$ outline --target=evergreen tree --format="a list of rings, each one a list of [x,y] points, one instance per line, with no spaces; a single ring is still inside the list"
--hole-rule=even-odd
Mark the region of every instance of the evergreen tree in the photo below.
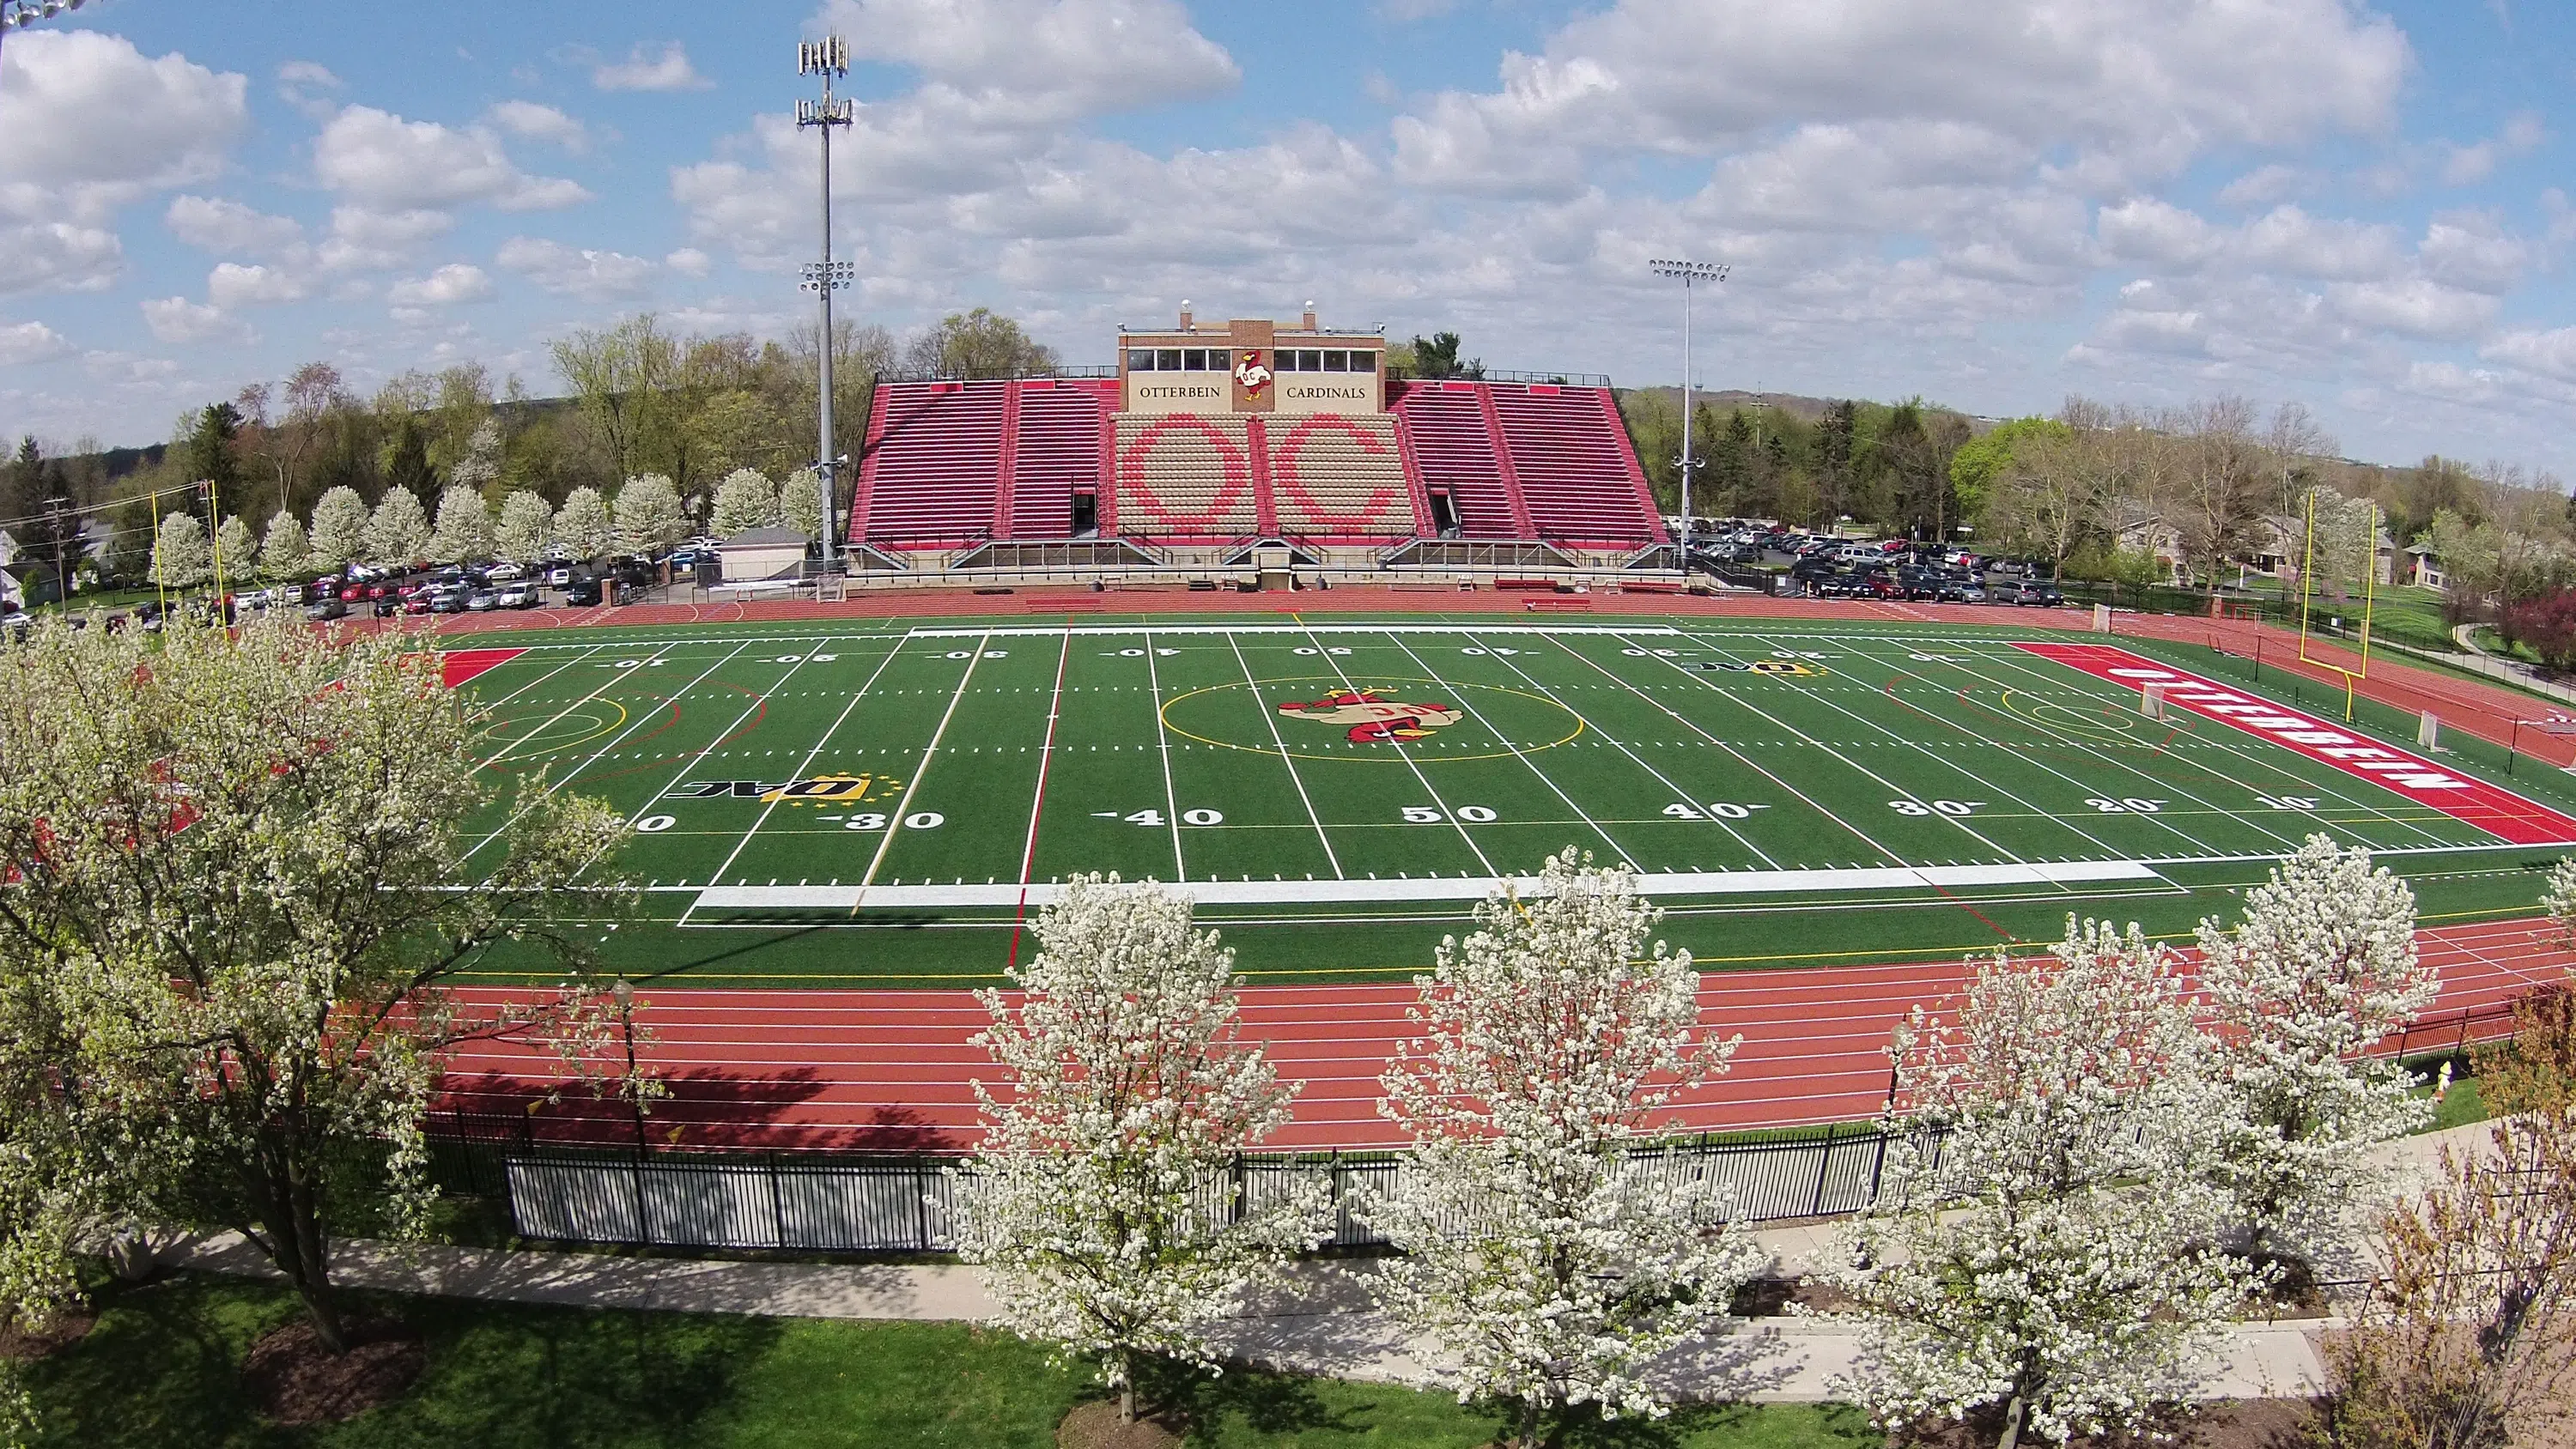
[[[210,483],[217,507],[228,509],[242,500],[244,481],[238,456],[241,415],[231,403],[214,403],[201,410],[184,444],[190,479]],[[207,513],[206,490],[200,489],[184,498],[188,511],[202,519]]]
[[[425,437],[415,421],[407,417],[399,426],[386,467],[387,483],[410,492],[425,510],[438,493],[438,479],[428,457]]]

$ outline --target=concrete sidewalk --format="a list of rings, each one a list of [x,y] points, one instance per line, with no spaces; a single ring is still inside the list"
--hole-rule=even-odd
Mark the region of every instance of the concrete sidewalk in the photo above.
[[[866,1320],[972,1321],[990,1318],[996,1307],[977,1270],[960,1266],[868,1266],[722,1261],[342,1241],[334,1274],[346,1286],[397,1292],[570,1307]],[[1373,1310],[1366,1280],[1374,1265],[1363,1261],[1298,1263],[1281,1287],[1253,1302],[1221,1337],[1231,1357],[1260,1367],[1428,1387],[1439,1380],[1440,1356]],[[1851,1327],[1809,1318],[1729,1320],[1719,1332],[1659,1366],[1659,1375],[1681,1396],[1809,1403],[1836,1397],[1829,1384],[1854,1366],[1861,1340]],[[2323,1384],[2322,1368],[2309,1335],[2329,1322],[2244,1323],[2206,1369],[2200,1396],[2215,1399],[2311,1394]],[[278,1277],[263,1255],[233,1234],[179,1243],[162,1256],[174,1266],[231,1276]],[[1795,1277],[1811,1269],[1833,1240],[1833,1223],[1757,1228],[1753,1237],[1770,1255],[1769,1276]],[[2390,1142],[2371,1155],[2404,1183],[2436,1162],[2443,1147],[2472,1152],[2486,1140],[2482,1124]]]

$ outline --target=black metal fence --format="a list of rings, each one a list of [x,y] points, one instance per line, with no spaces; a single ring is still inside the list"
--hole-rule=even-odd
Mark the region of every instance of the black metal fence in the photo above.
[[[514,1233],[529,1239],[683,1247],[840,1253],[939,1253],[953,1247],[956,1201],[969,1159],[952,1154],[720,1151],[634,1151],[536,1141],[527,1120],[437,1112],[430,1121],[431,1172],[444,1188],[508,1201]],[[1643,1171],[1706,1181],[1728,1192],[1737,1220],[1753,1222],[1858,1212],[1875,1202],[1895,1137],[1872,1127],[1829,1126],[1744,1140],[1700,1139],[1638,1153]],[[1354,1212],[1368,1194],[1396,1191],[1406,1170],[1400,1153],[1371,1152],[1294,1155],[1244,1155],[1232,1163],[1223,1200],[1237,1211],[1272,1201],[1300,1178],[1323,1182],[1336,1211],[1329,1246],[1360,1249],[1384,1243]]]

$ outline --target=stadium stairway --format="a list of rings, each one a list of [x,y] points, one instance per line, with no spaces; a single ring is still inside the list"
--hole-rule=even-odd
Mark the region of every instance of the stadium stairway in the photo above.
[[[1620,547],[1667,541],[1667,535],[1608,388],[1532,384],[1480,384],[1536,536],[1583,546]]]
[[[1488,419],[1483,384],[1451,381],[1390,384],[1394,411],[1427,493],[1447,495],[1463,538],[1504,540],[1537,536],[1517,490],[1511,486],[1497,432]]]

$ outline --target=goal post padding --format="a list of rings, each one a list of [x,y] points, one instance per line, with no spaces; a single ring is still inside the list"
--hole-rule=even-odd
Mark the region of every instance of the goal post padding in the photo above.
[[[2166,717],[2165,693],[2167,686],[2159,681],[2142,685],[2139,712],[2147,718],[2161,721]]]

